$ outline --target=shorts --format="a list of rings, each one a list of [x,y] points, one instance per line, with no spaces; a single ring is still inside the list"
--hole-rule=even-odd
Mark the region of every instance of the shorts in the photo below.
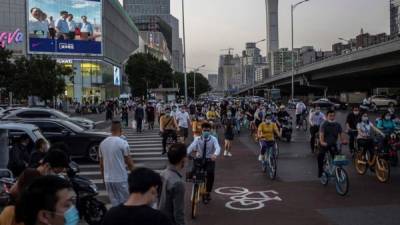
[[[180,132],[179,130],[179,135],[185,138],[189,137],[188,136],[188,128],[180,127],[179,126]]]
[[[129,193],[128,182],[106,182],[105,185],[111,203],[113,207],[125,203],[126,201],[129,197]]]
[[[224,136],[226,140],[232,141],[234,138],[234,134],[230,133],[225,133]]]

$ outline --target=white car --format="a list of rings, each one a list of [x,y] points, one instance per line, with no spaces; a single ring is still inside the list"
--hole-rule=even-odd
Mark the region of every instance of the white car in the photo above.
[[[388,97],[381,95],[375,95],[370,97],[370,102],[373,106],[380,107],[388,107],[397,106],[398,104],[398,102],[396,100],[388,98]]]

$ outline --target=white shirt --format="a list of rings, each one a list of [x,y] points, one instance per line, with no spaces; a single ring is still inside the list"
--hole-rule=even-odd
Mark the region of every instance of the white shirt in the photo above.
[[[303,102],[299,102],[298,104],[297,102],[296,109],[296,115],[301,114],[305,111],[303,110],[306,110],[306,107],[304,103]]]
[[[53,28],[54,30],[55,26],[55,21],[53,20],[49,21],[51,20],[48,21],[49,25],[49,28]]]
[[[213,155],[219,156],[220,154],[221,149],[218,140],[214,136],[210,136],[209,138],[205,140],[203,137],[196,137],[194,140],[187,149],[187,153],[190,154],[194,151],[198,151],[197,158],[202,158],[203,151],[204,147],[204,143],[206,140],[206,158],[211,158],[212,154]]]
[[[178,126],[181,127],[185,128],[189,128],[189,124],[188,121],[190,118],[189,114],[187,112],[183,112],[183,114],[181,111],[177,112],[176,117],[177,123],[178,121]]]
[[[130,155],[129,145],[128,142],[119,137],[111,136],[102,141],[99,148],[100,157],[103,162],[104,170],[104,182],[115,183],[126,182],[128,178],[128,172],[126,169],[125,161],[125,157]]]
[[[69,31],[71,32],[75,32],[75,30],[77,26],[74,20],[70,20],[72,21],[67,21],[68,23]]]

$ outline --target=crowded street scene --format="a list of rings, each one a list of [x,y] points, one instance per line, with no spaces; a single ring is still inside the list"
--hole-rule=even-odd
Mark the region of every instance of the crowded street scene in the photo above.
[[[199,2],[180,0],[143,1],[129,0],[1,0],[0,19],[0,225],[262,225],[398,225],[400,220],[400,79],[400,0],[347,0],[324,1],[313,0],[217,1],[206,0]],[[228,24],[231,28],[221,28],[217,23]]]

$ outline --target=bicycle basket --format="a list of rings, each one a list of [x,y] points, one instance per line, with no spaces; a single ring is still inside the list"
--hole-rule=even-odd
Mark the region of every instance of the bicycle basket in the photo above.
[[[333,161],[333,164],[336,166],[347,166],[349,164],[349,160],[347,159],[345,155],[336,155]]]

